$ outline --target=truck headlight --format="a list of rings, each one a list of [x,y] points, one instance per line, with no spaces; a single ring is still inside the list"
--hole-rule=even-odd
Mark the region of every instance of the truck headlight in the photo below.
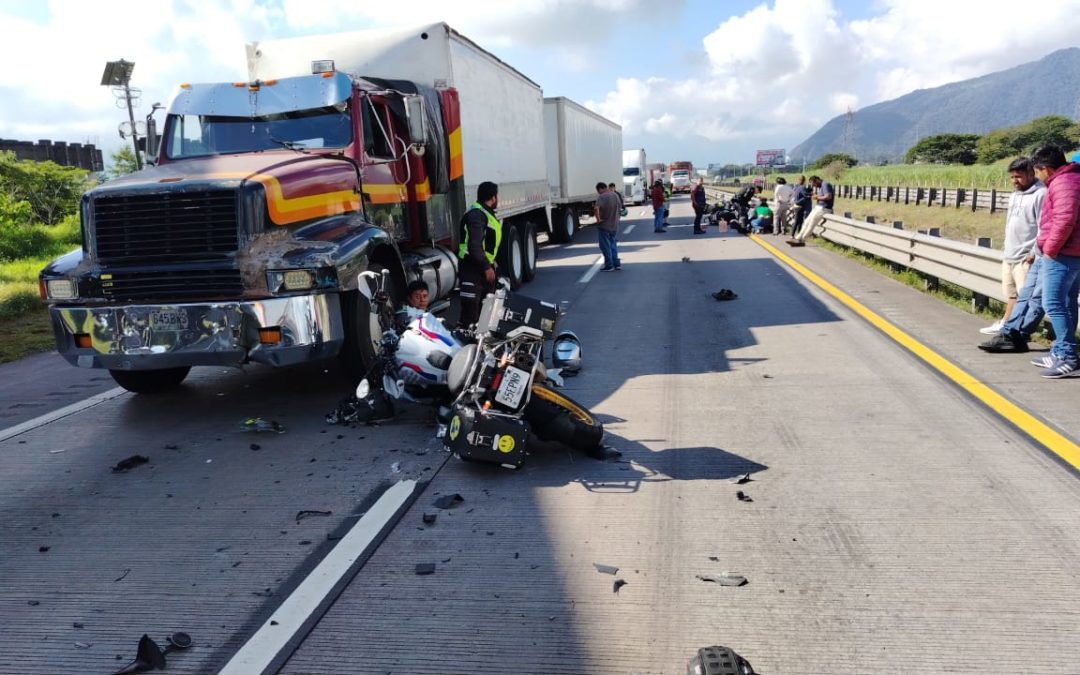
[[[45,281],[45,287],[47,299],[54,300],[70,300],[78,297],[77,287],[73,281],[69,279],[49,279]]]

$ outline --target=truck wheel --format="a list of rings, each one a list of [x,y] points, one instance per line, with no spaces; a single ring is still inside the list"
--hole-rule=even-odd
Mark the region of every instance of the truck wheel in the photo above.
[[[165,369],[151,370],[109,370],[110,374],[116,383],[123,388],[134,393],[147,394],[154,394],[176,388],[186,377],[190,371],[190,366]]]
[[[578,216],[573,208],[566,208],[555,211],[553,215],[552,230],[552,239],[558,243],[567,243],[572,241],[573,237],[579,226]]]
[[[526,222],[523,228],[522,242],[524,254],[524,259],[523,280],[526,282],[530,281],[535,277],[537,269],[538,248],[537,241],[537,233],[536,226],[531,222]]]
[[[340,293],[342,318],[344,326],[345,338],[340,357],[343,368],[352,379],[358,380],[363,377],[374,362],[383,331],[393,324],[393,307],[381,313],[373,313],[368,299],[359,290]],[[401,296],[394,275],[390,274],[387,280],[387,290],[392,306],[400,302]],[[370,271],[381,273],[386,267],[376,263],[369,266]]]
[[[512,289],[517,289],[523,283],[525,260],[521,229],[517,226],[504,227],[504,235],[502,243],[502,254],[499,266],[499,274],[508,278]]]

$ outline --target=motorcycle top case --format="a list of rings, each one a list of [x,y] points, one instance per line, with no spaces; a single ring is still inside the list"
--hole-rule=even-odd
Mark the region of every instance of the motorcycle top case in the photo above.
[[[544,339],[551,339],[554,333],[558,315],[558,306],[518,294],[500,291],[487,297],[484,301],[477,327],[479,331],[486,331],[505,338],[515,329],[523,326],[541,331]]]
[[[450,422],[444,437],[445,446],[464,460],[498,464],[508,468],[519,468],[524,461],[526,456],[527,424],[523,421],[485,415],[481,415],[478,411],[460,406],[455,406],[452,410]]]

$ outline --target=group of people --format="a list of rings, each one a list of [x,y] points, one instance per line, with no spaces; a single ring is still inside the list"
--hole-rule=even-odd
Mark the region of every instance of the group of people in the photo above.
[[[989,353],[1023,353],[1029,350],[1028,342],[1044,317],[1049,319],[1055,338],[1049,354],[1034,358],[1031,362],[1044,378],[1056,379],[1074,376],[1080,373],[1076,336],[1078,313],[1077,302],[1080,295],[1080,163],[1067,161],[1061,148],[1047,145],[1036,149],[1030,158],[1018,158],[1007,167],[1014,190],[1010,197],[1006,220],[1002,270],[1002,288],[1007,301],[1004,319],[982,330],[994,336],[978,347]]]

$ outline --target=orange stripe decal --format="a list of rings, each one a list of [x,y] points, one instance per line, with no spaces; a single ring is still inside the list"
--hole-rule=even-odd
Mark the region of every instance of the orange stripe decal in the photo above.
[[[449,144],[450,166],[450,179],[453,180],[462,177],[463,173],[462,143],[460,127],[455,129],[450,133],[448,138]]]

